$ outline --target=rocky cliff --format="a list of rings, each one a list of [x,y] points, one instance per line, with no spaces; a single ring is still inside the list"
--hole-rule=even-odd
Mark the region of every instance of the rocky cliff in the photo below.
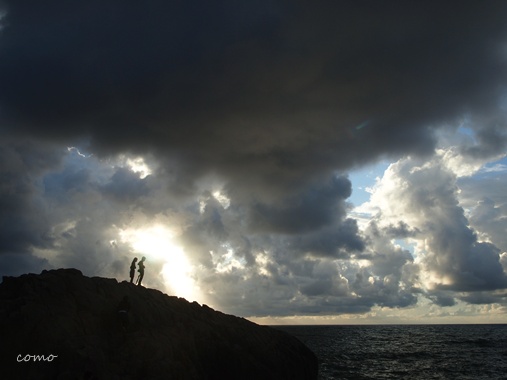
[[[159,291],[136,286],[127,282],[118,283],[115,279],[83,276],[76,268],[44,271],[39,275],[29,274],[18,277],[5,277],[0,285],[0,353],[3,365],[0,374],[1,379],[126,379],[317,379],[317,360],[314,354],[297,339],[283,332],[264,326],[260,326],[241,318],[225,314],[183,299],[166,295]]]

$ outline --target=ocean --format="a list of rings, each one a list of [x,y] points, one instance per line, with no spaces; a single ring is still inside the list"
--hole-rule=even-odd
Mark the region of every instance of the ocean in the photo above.
[[[384,325],[362,326],[273,326],[297,337],[315,353],[319,360],[319,380],[338,379],[475,379],[507,379],[507,323],[499,325]]]

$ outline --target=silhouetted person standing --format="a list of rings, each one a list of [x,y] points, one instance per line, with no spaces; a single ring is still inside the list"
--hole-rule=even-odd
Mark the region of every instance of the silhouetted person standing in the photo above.
[[[134,258],[131,264],[130,269],[130,283],[133,283],[135,275],[135,271],[136,267],[137,258]]]
[[[143,256],[141,260],[138,265],[138,269],[139,275],[137,282],[137,286],[138,284],[140,287],[143,278],[144,276],[144,268],[145,270],[144,262],[146,258]]]

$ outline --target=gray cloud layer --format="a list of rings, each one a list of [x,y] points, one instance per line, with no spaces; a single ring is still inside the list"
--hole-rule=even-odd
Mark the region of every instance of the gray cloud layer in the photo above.
[[[122,275],[134,250],[118,238],[118,231],[161,220],[178,227],[174,238],[198,269],[194,276],[213,304],[241,315],[365,312],[375,305],[390,307],[412,306],[423,292],[439,305],[453,305],[453,292],[489,291],[506,287],[500,254],[507,249],[500,226],[505,224],[505,204],[485,199],[469,218],[457,202],[454,175],[436,167],[414,175],[408,166],[396,174],[411,186],[396,194],[397,201],[407,203],[407,217],[417,208],[426,216],[425,223],[399,219],[386,226],[378,220],[361,231],[357,221],[349,217],[351,184],[345,172],[380,158],[432,157],[441,130],[451,133],[466,119],[476,141],[460,145],[460,154],[478,161],[504,152],[506,146],[505,91],[507,83],[507,3],[502,1],[429,3],[412,1],[325,2],[312,6],[300,2],[264,1],[247,4],[233,2],[101,1],[45,3],[21,0],[7,1],[0,34],[0,262],[3,274],[17,274],[50,266],[78,266],[88,274]],[[426,238],[430,249],[424,269],[450,279],[431,294],[420,289],[421,267],[407,250],[392,245],[391,238]],[[121,155],[145,157],[153,172],[143,179],[120,160]],[[485,226],[482,239],[468,223]],[[92,156],[83,157],[67,146],[78,146]],[[461,299],[479,302],[468,292]],[[153,270],[160,270],[163,263],[153,262]],[[216,191],[229,200],[225,207]]]
[[[301,3],[263,2],[250,5],[153,1],[148,4],[91,1],[86,3],[16,1],[8,4],[8,12],[0,43],[0,100],[4,130],[51,139],[90,137],[95,151],[105,154],[127,150],[139,152],[153,151],[178,162],[184,168],[181,175],[194,177],[212,169],[240,182],[269,184],[287,189],[327,171],[369,161],[383,154],[430,152],[434,143],[430,127],[462,116],[464,112],[490,113],[496,106],[506,83],[505,28],[506,5],[502,2],[427,4],[420,2],[378,2],[328,3],[318,6],[306,6]]]

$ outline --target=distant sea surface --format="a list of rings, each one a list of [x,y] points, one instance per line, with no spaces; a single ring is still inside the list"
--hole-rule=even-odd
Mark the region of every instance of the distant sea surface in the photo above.
[[[499,325],[386,325],[364,326],[273,326],[297,337],[315,353],[319,360],[319,379],[436,379],[507,379],[507,324]]]

